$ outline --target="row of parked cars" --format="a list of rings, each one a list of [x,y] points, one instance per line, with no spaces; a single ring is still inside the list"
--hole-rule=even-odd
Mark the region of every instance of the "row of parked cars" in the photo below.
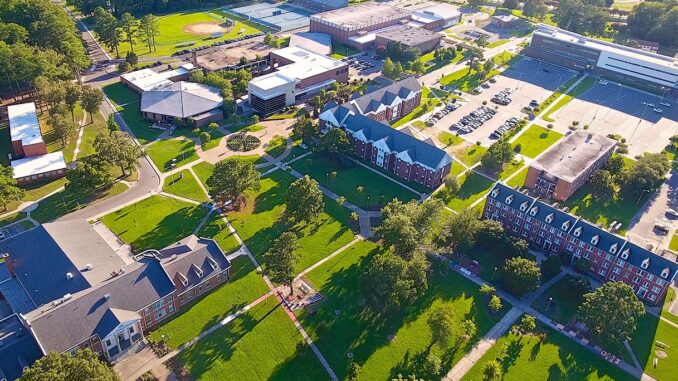
[[[265,35],[265,32],[257,32],[259,33],[249,34],[245,35],[236,37],[231,39],[222,40],[209,45],[205,45],[182,50],[176,52],[171,55],[176,56],[203,50],[213,47],[220,46],[249,39]]]
[[[371,69],[375,67],[375,64],[358,58],[352,57],[346,57],[341,60],[347,63],[352,67],[357,70],[361,71],[362,70],[366,70]]]
[[[492,132],[490,136],[498,139],[507,133],[517,125],[519,121],[519,119],[515,117],[512,117],[508,119],[493,132]]]
[[[491,102],[501,105],[507,105],[511,103],[512,101],[510,97],[509,98],[510,93],[511,95],[512,89],[508,88],[505,88],[491,98]]]
[[[486,106],[482,106],[477,109],[469,114],[461,118],[459,122],[455,123],[450,126],[451,129],[456,129],[463,133],[469,133],[478,128],[487,121],[493,117],[497,112],[496,110]]]
[[[462,106],[460,103],[456,103],[450,102],[444,108],[439,111],[435,113],[425,121],[425,124],[430,127],[434,125],[441,119],[446,115]]]

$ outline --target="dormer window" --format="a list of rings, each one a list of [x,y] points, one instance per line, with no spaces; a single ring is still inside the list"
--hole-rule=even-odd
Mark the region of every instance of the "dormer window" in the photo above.
[[[581,227],[577,227],[574,231],[573,234],[574,236],[579,237],[581,234]]]
[[[545,219],[546,222],[550,224],[553,220],[554,218],[554,214],[552,213],[548,215],[547,215]]]
[[[495,198],[499,195],[500,191],[499,189],[494,189],[491,194],[492,197]]]
[[[667,279],[669,275],[670,271],[669,268],[666,268],[662,270],[661,275],[662,278]]]
[[[189,281],[188,280],[186,276],[183,273],[179,272],[177,274],[180,279],[181,282],[183,286],[188,286]]]
[[[525,212],[527,209],[529,205],[528,202],[523,202],[520,207],[520,210],[523,212]]]
[[[203,271],[199,267],[194,264],[193,263],[192,267],[194,271],[199,278],[202,278],[204,275]]]
[[[609,253],[615,254],[617,251],[618,247],[617,243],[616,243],[611,246],[609,251],[611,252]]]
[[[536,216],[538,212],[538,206],[537,208],[536,206],[532,208],[529,213],[530,213],[531,216]]]
[[[213,270],[217,270],[218,269],[218,265],[216,261],[211,257],[207,257],[207,261]]]
[[[630,254],[630,250],[628,249],[626,249],[622,251],[621,256],[622,259],[626,260],[628,259]]]
[[[596,235],[591,238],[591,244],[595,246],[596,245],[597,245],[599,241],[599,237],[600,236]]]
[[[646,269],[648,268],[650,263],[650,259],[648,258],[647,258],[641,262],[641,268]]]
[[[567,231],[569,229],[570,225],[570,221],[566,221],[562,224],[561,228],[563,231]]]
[[[509,195],[505,200],[505,203],[508,205],[510,205],[512,202],[514,198],[514,196],[513,195]]]

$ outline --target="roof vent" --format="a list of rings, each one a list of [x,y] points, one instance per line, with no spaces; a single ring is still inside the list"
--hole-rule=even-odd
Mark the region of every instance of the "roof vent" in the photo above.
[[[89,271],[93,270],[94,266],[90,263],[89,263],[87,264],[86,265],[86,270]]]
[[[109,300],[111,299],[111,295],[107,293],[105,294],[104,295],[104,299],[108,301]]]
[[[177,259],[179,257],[175,254],[174,254],[170,256],[169,261],[173,261]]]
[[[71,272],[67,272],[66,275],[66,280],[69,281],[73,279],[73,274]]]
[[[72,294],[68,293],[66,293],[63,298],[64,301],[70,300],[72,298]]]

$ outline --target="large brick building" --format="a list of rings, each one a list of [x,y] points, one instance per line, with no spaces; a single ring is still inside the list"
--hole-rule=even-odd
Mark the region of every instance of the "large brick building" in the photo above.
[[[331,128],[341,128],[346,131],[354,147],[354,154],[406,180],[418,183],[432,189],[442,184],[449,173],[453,158],[445,151],[437,147],[431,139],[422,140],[414,130],[406,128],[401,130],[392,129],[388,123],[407,115],[421,103],[421,87],[414,77],[409,77],[354,99],[342,105],[331,103],[326,106],[320,116],[321,131],[325,132]]]
[[[557,143],[551,147],[529,166],[524,185],[539,196],[561,201],[566,200],[590,178],[595,171],[603,167],[612,155],[616,146],[616,141],[607,137],[578,130],[567,135]]]
[[[592,275],[603,281],[621,281],[630,285],[640,299],[652,304],[658,303],[663,297],[678,273],[678,264],[673,260],[666,258],[640,247],[626,239],[611,233],[588,222],[580,217],[574,216],[511,188],[501,183],[497,183],[490,192],[486,202],[483,217],[501,222],[507,233],[523,238],[546,253],[567,255],[573,265],[583,260]]]

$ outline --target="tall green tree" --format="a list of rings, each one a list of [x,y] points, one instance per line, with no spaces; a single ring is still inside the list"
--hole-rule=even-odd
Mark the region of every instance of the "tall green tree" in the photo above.
[[[150,53],[151,50],[156,51],[156,38],[160,33],[158,22],[158,18],[152,14],[146,14],[140,21],[140,35],[142,39],[147,45]]]
[[[437,344],[442,348],[446,348],[450,342],[453,335],[453,321],[451,317],[451,313],[446,307],[438,307],[430,313],[427,319],[427,323],[432,335],[432,344]]]
[[[109,134],[99,134],[95,139],[94,146],[97,153],[111,164],[117,166],[121,169],[123,176],[128,173],[126,172],[139,164],[139,160],[143,153],[142,149],[137,145],[129,135],[121,131],[113,131]]]
[[[105,363],[98,358],[97,354],[89,349],[79,350],[75,354],[51,352],[45,356],[39,359],[30,367],[24,371],[18,381],[89,381],[93,380],[102,381],[119,381],[118,375]]]
[[[264,258],[266,265],[266,273],[271,280],[276,283],[289,286],[291,296],[295,293],[292,285],[295,275],[294,264],[297,260],[293,252],[298,249],[299,245],[295,234],[291,232],[284,232],[279,237],[274,240],[270,249],[264,254]]]
[[[481,159],[481,163],[484,168],[492,172],[497,172],[501,170],[503,166],[511,161],[515,155],[515,153],[507,139],[499,139],[491,145]]]
[[[548,8],[543,0],[525,0],[523,7],[523,13],[525,16],[534,18],[538,20],[543,20],[546,16],[548,12]]]
[[[592,195],[595,199],[600,201],[609,199],[613,197],[615,193],[616,188],[615,183],[611,175],[607,170],[602,169],[596,171],[593,175],[590,180],[592,191]]]
[[[7,204],[15,201],[19,201],[23,198],[24,194],[23,189],[19,188],[17,184],[17,180],[13,178],[13,168],[9,166],[0,165],[0,202],[3,206],[3,210],[7,210]]]
[[[93,23],[93,30],[96,34],[99,40],[109,49],[115,51],[117,57],[119,57],[119,45],[122,38],[122,30],[120,29],[118,20],[108,11],[102,7],[99,7],[94,10]]]
[[[319,131],[318,127],[314,124],[313,119],[306,116],[300,116],[295,122],[293,126],[293,133],[297,136],[301,138],[303,142],[309,143],[311,140],[319,135]]]
[[[82,107],[86,112],[90,114],[90,123],[93,123],[93,117],[94,113],[98,111],[104,98],[103,92],[99,89],[88,85],[82,87],[82,91],[81,95],[80,100]]]
[[[302,221],[307,222],[317,217],[322,213],[324,206],[324,196],[318,185],[318,182],[306,175],[304,177],[296,180],[291,184],[287,191],[286,204],[286,208],[285,212],[288,217],[300,222]]]
[[[424,293],[428,287],[428,282],[426,272],[427,264],[423,255],[416,255],[409,261],[404,259],[389,252],[384,252],[372,258],[362,277],[363,286],[370,306],[376,309],[389,309],[396,308]]]
[[[464,52],[464,56],[469,60],[469,70],[467,74],[470,75],[475,63],[484,59],[484,54],[483,49],[482,49],[478,47],[470,47]]]
[[[109,115],[106,121],[106,126],[109,133],[112,133],[120,130],[120,128],[116,122],[114,114],[109,114]]]
[[[507,259],[502,270],[502,284],[507,291],[517,296],[521,296],[538,288],[541,276],[541,272],[535,261],[526,258],[518,257]]]
[[[320,142],[316,147],[317,150],[327,156],[331,160],[335,161],[343,157],[352,153],[353,147],[346,133],[341,128],[331,128],[328,132],[321,136]]]
[[[58,138],[61,142],[64,148],[71,137],[75,129],[74,126],[67,118],[63,113],[59,112],[51,113],[48,117],[48,123],[52,128],[54,136]]]
[[[75,123],[74,112],[75,108],[80,100],[81,94],[80,87],[76,84],[72,82],[68,81],[64,81],[62,84],[64,88],[64,102],[67,106],[71,114],[72,118],[72,122]]]
[[[75,168],[67,172],[66,177],[68,181],[65,186],[66,192],[73,194],[84,195],[90,195],[100,190],[111,186],[113,182],[113,177],[110,171],[110,165],[107,160],[99,155],[94,154],[78,160]]]
[[[653,192],[660,187],[665,180],[667,174],[671,168],[670,164],[667,157],[664,153],[657,153],[655,154],[646,154],[637,159],[632,167],[625,176],[623,190],[631,195],[640,196],[645,192]]]
[[[138,22],[132,14],[128,12],[122,14],[119,24],[124,33],[124,37],[130,46],[130,51],[134,53],[134,40],[138,37],[138,33],[139,29]]]
[[[229,158],[216,164],[214,172],[207,180],[207,185],[212,199],[219,203],[223,203],[229,201],[233,202],[237,207],[244,203],[244,193],[248,190],[258,191],[260,188],[260,174],[256,169],[253,163],[240,160],[236,158]]]
[[[492,360],[487,362],[483,364],[482,373],[483,371],[483,381],[488,381],[497,380],[501,379],[502,375],[502,367],[500,363],[496,360]]]

